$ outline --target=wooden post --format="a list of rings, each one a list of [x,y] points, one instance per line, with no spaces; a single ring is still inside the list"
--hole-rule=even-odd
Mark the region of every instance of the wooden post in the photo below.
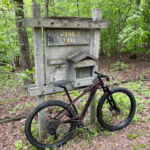
[[[99,54],[100,38],[100,29],[91,29],[91,45],[90,54],[96,57],[97,58],[99,58]],[[96,110],[95,102],[94,102],[96,99],[96,95],[95,95],[91,103],[91,104],[88,109],[88,122],[93,123],[95,122],[95,118]],[[102,15],[102,10],[100,9],[93,9],[92,15],[93,21],[101,21]],[[98,64],[96,67],[96,70],[98,70]],[[91,93],[90,91],[89,96]]]
[[[33,28],[34,42],[34,47],[35,63],[36,79],[36,85],[37,87],[44,86],[44,73],[43,62],[43,58],[42,41],[42,28],[36,27]],[[38,112],[38,116],[39,132],[39,138],[42,139],[45,137],[45,132],[43,127],[45,126],[45,110]],[[41,18],[41,13],[40,8],[41,8],[39,4],[35,3],[33,3],[32,6],[32,18]],[[44,95],[39,95],[41,96],[37,96],[37,104],[40,104],[45,101],[45,99]],[[38,23],[40,24],[40,20]]]
[[[95,123],[96,107],[95,102],[97,99],[96,100],[96,95],[95,95],[88,109],[88,122],[91,123]],[[88,96],[90,96],[91,92],[89,92]]]
[[[48,15],[48,6],[49,0],[45,0],[45,16],[47,19]]]

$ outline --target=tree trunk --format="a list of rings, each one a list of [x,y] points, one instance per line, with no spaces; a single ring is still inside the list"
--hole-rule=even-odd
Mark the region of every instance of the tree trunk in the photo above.
[[[32,70],[31,65],[30,55],[29,48],[29,43],[28,38],[27,31],[25,27],[23,27],[23,21],[22,19],[24,18],[23,5],[23,0],[15,0],[16,4],[15,9],[16,25],[18,29],[18,35],[20,47],[21,59],[22,69],[25,70],[27,69]],[[27,79],[25,79],[24,82],[24,86],[26,86],[32,82],[33,81],[31,81]]]
[[[79,10],[78,6],[79,8],[78,0],[76,0],[77,8],[77,15],[79,19]]]
[[[150,34],[148,34],[147,43],[146,47],[146,51],[148,51],[150,48]],[[150,26],[149,21],[149,10],[147,13],[147,25]],[[150,0],[148,3],[148,11],[150,8]]]
[[[103,55],[104,54],[103,47],[103,41],[102,39],[101,45],[100,54]]]
[[[17,55],[16,58],[16,66],[19,67],[19,57],[21,56]]]
[[[120,2],[119,0],[119,4],[118,15],[118,36],[119,38],[120,30]],[[121,61],[121,43],[118,43],[118,61]]]

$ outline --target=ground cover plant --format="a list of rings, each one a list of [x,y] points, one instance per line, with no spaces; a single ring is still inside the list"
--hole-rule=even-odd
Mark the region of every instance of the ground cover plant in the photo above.
[[[99,72],[101,72],[112,75],[117,81],[110,83],[110,86],[115,87],[115,86],[124,87],[132,91],[135,97],[137,105],[136,113],[132,121],[128,127],[120,131],[110,132],[102,128],[99,124],[97,120],[95,124],[89,124],[85,118],[84,124],[92,130],[94,134],[90,134],[86,131],[81,128],[76,130],[71,140],[65,145],[56,149],[61,150],[82,149],[111,150],[115,149],[116,150],[124,149],[125,150],[140,149],[146,150],[150,149],[150,85],[150,81],[148,81],[150,74],[150,66],[147,62],[147,60],[143,61],[135,60],[137,61],[127,59],[127,55],[123,55],[123,63],[121,63],[126,65],[126,67],[121,69],[111,70],[108,72],[106,65],[103,60],[105,56],[100,56],[99,63]],[[0,123],[1,121],[0,128],[1,126],[0,135],[0,149],[5,150],[9,149],[14,150],[31,150],[36,148],[31,145],[27,140],[24,133],[24,125],[26,117],[30,111],[36,106],[36,97],[30,97],[27,90],[24,90],[22,82],[19,79],[13,72],[9,71],[5,72],[4,68],[0,71],[3,72],[1,79],[0,88]],[[67,98],[64,93],[60,93],[50,96],[46,96],[45,100],[59,99],[67,102]],[[80,110],[85,103],[86,97],[82,97],[77,105]],[[102,91],[99,91],[95,103],[97,103],[102,94]],[[76,97],[81,91],[72,91],[72,96]],[[116,65],[115,58],[111,56],[111,63]],[[122,84],[121,81],[125,81]],[[11,118],[13,120],[8,120]],[[2,122],[4,120],[7,122]],[[6,77],[9,76],[9,78]]]
[[[100,48],[100,52],[99,63],[99,72],[113,76],[117,81],[108,83],[111,87],[120,86],[127,88],[133,92],[137,102],[137,107],[136,114],[131,123],[127,128],[116,132],[110,132],[106,131],[98,124],[97,119],[95,124],[89,124],[85,118],[85,125],[95,132],[91,135],[82,129],[78,129],[74,134],[71,141],[57,149],[102,149],[106,150],[113,149],[145,149],[143,150],[150,149],[150,114],[150,80],[149,82],[150,74],[150,49],[150,0],[128,0],[124,1],[118,0],[103,0],[99,1],[95,0],[89,1],[91,0],[58,0],[48,1],[36,0],[37,3],[41,5],[41,18],[54,16],[59,17],[65,16],[76,17],[92,17],[92,11],[94,8],[98,8],[102,9],[102,21],[105,20],[109,22],[109,29],[101,29]],[[0,91],[0,149],[4,150],[23,149],[35,149],[26,139],[24,133],[24,124],[28,114],[36,105],[36,97],[30,97],[28,91],[24,89],[28,83],[35,82],[34,63],[34,58],[33,33],[32,28],[22,29],[19,25],[24,17],[32,18],[31,5],[33,1],[29,0],[15,0],[11,1],[2,0],[0,3],[0,17],[1,21],[0,28]],[[46,101],[52,99],[57,99],[68,102],[63,92],[58,94],[44,97]],[[86,103],[86,97],[82,97],[78,104],[78,110],[82,110],[82,106]],[[82,90],[70,92],[75,98]],[[94,102],[97,103],[103,92],[99,91],[97,97]],[[21,34],[24,30],[24,34],[20,35]]]

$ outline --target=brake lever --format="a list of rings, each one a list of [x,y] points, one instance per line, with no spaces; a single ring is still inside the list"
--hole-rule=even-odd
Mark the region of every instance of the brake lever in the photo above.
[[[109,77],[107,75],[106,80],[109,81]]]
[[[114,78],[110,76],[109,78],[113,80],[116,80]]]

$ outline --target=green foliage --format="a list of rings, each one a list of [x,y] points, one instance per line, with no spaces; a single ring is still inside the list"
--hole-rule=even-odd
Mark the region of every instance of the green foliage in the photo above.
[[[138,136],[134,134],[133,134],[131,135],[126,135],[130,138],[134,138]]]
[[[32,80],[31,76],[29,75],[31,74],[35,74],[35,66],[32,71],[27,69],[25,70],[27,71],[22,71],[19,73],[17,73],[17,74],[19,78],[21,83],[24,79]],[[34,78],[33,81],[35,82]]]
[[[149,98],[150,96],[150,89],[143,84],[143,82],[139,81],[141,82],[136,83],[132,82],[133,83],[128,83],[127,86],[130,90],[133,90],[139,92],[139,94],[143,94],[146,98]]]
[[[4,4],[6,4],[1,7],[0,8],[1,9],[0,14],[1,18],[0,31],[1,36],[0,39],[1,42],[0,47],[0,59],[2,62],[11,63],[12,61],[12,52],[10,50],[10,44],[12,48],[14,57],[18,56],[20,53],[19,51],[18,36],[15,23],[15,15],[13,11],[13,14],[11,9],[15,6],[11,3],[10,4],[7,0],[7,4],[5,1]],[[9,11],[5,11],[5,9],[7,10],[11,10]],[[9,37],[9,41],[8,39]],[[10,43],[9,42],[10,39]]]
[[[38,150],[38,149],[29,143],[27,146],[25,143],[22,142],[24,141],[20,140],[15,143],[16,150],[22,150],[26,148],[27,149],[31,148],[29,149],[33,150]]]
[[[11,75],[11,72],[14,68],[12,66],[8,65],[6,66],[2,67],[4,66],[0,66],[0,81],[4,81],[8,79],[10,79]]]
[[[15,14],[14,5],[13,1],[10,1],[2,0],[2,5],[0,5],[0,17],[1,21],[0,28],[0,61],[8,63],[12,63],[14,57],[15,60],[16,58],[16,56],[20,56],[20,49],[18,37],[18,34],[15,22]],[[31,51],[31,54],[33,54],[33,36],[32,29],[30,28],[27,29],[29,40],[29,47]],[[26,7],[26,9],[30,10],[30,17],[32,17],[31,8],[31,4],[30,7]],[[10,49],[10,44],[11,45],[11,47]],[[12,48],[12,51],[11,53],[11,49]],[[10,43],[9,42],[10,39]]]
[[[102,8],[102,20],[109,21],[109,29],[101,29],[100,49],[103,51],[107,51],[107,55],[109,58],[112,54],[117,52],[118,48],[118,43],[122,43],[122,52],[130,52],[138,54],[144,51],[146,47],[149,42],[150,32],[150,3],[148,0],[144,0],[137,6],[136,1],[124,0],[125,1],[107,0],[103,0],[99,1],[95,0],[89,1],[91,0],[78,0],[78,7],[76,0],[66,0],[68,1],[60,0],[54,0],[49,3],[49,16],[60,16],[58,17],[64,16],[77,17],[78,11],[80,17],[92,17],[92,10],[95,8]],[[1,43],[0,46],[0,60],[3,62],[12,63],[12,52],[15,58],[20,55],[19,48],[19,43],[17,33],[17,29],[15,23],[15,16],[14,5],[13,1],[8,1],[2,0],[0,8],[1,9],[0,14],[1,18],[0,31],[1,36],[0,39]],[[25,17],[32,17],[31,7],[32,1],[30,0],[25,0],[24,3],[24,11]],[[31,28],[27,28],[29,43],[30,52],[33,57],[33,34]],[[36,2],[41,5],[41,15],[43,19],[45,12],[45,1],[37,0]],[[10,51],[10,46],[8,40],[9,36],[13,52]],[[120,11],[120,23],[119,23],[118,18],[118,12]],[[120,33],[118,33],[118,23],[120,26]],[[149,54],[150,50],[147,49],[146,53]],[[24,74],[22,78],[26,78]],[[6,18],[7,20],[8,23],[6,23]]]
[[[20,140],[15,143],[16,150],[20,150],[23,149],[24,145],[23,147],[22,140]]]
[[[8,113],[12,114],[16,114],[16,113],[18,109],[21,110],[23,106],[22,106],[19,104],[15,106],[13,110]]]
[[[72,94],[75,96],[73,97],[78,97],[80,95],[78,91],[76,90],[77,91],[72,91]]]
[[[122,71],[124,69],[128,68],[128,65],[127,65],[122,62],[117,61],[116,63],[111,64],[111,69],[112,67],[111,71],[118,70],[118,71]]]
[[[9,89],[14,90],[19,84],[18,80],[15,75],[11,72],[13,69],[12,67],[8,65],[9,66],[0,66],[0,89],[3,89],[8,90]]]
[[[138,5],[134,4],[134,3],[130,6],[131,8],[128,14],[128,16],[126,20],[126,25],[122,31],[123,32],[119,35],[119,39],[120,38],[118,42],[122,42],[122,46],[123,46],[122,50],[123,52],[127,52],[131,51],[133,55],[134,54],[138,54],[145,50],[145,45],[142,44],[145,43],[145,44],[150,41],[147,39],[149,39],[150,29],[148,24],[150,24],[150,22],[148,18],[150,17],[149,9],[150,3],[145,1],[143,2],[142,2]]]
[[[141,144],[141,146],[142,148],[147,147],[143,144]]]

